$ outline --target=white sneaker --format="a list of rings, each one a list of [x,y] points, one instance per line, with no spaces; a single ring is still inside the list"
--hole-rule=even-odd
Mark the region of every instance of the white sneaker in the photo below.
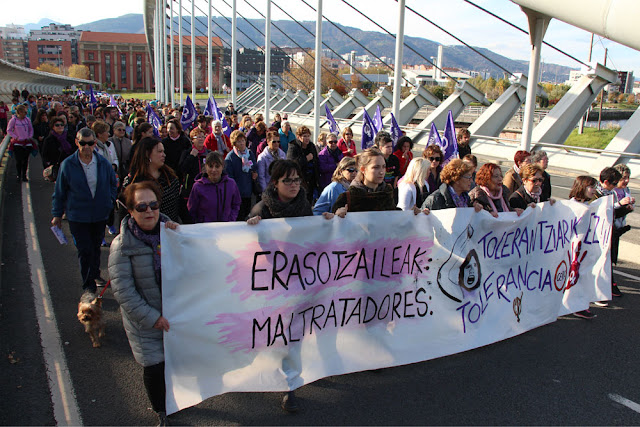
[[[593,302],[594,305],[598,307],[608,307],[608,302],[606,301],[596,301],[598,302]]]

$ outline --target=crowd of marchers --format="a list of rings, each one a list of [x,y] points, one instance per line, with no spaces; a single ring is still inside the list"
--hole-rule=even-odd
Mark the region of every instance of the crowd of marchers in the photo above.
[[[504,212],[522,213],[542,202],[554,203],[550,176],[546,171],[549,159],[545,151],[516,151],[513,164],[504,175],[498,163],[486,163],[478,167],[478,160],[471,152],[469,131],[460,128],[457,136],[458,154],[446,160],[440,145],[429,145],[415,158],[413,140],[403,135],[396,141],[384,130],[376,134],[373,147],[358,152],[352,129],[346,126],[339,134],[322,132],[315,143],[307,126],[293,127],[285,114],[275,114],[273,122],[265,123],[263,114],[239,115],[232,103],[227,103],[223,122],[203,114],[201,106],[195,103],[197,118],[185,127],[182,108],[134,99],[99,97],[93,104],[88,96],[31,94],[15,89],[10,106],[0,100],[0,133],[10,135],[9,151],[14,160],[17,181],[28,181],[29,162],[42,161],[45,180],[53,182],[52,225],[60,227],[65,219],[77,249],[85,301],[107,283],[100,270],[100,246],[106,246],[105,233],[116,236],[110,246],[108,274],[113,294],[121,307],[124,326],[135,358],[144,368],[144,385],[161,424],[166,423],[162,332],[170,329],[170,320],[162,316],[160,248],[160,226],[176,229],[179,224],[245,221],[251,226],[270,218],[321,216],[326,220],[338,220],[351,212],[394,210],[411,210],[417,215],[440,209],[473,207],[477,212],[485,210],[495,217]],[[624,217],[634,209],[635,202],[627,187],[631,170],[625,165],[604,168],[597,179],[580,175],[575,181],[569,198],[586,204],[598,197],[613,195],[615,216],[611,249],[612,265],[617,261],[619,237],[629,229]],[[294,412],[299,408],[294,392],[287,392],[282,401],[283,410]],[[588,309],[574,314],[587,320],[596,316]],[[150,124],[150,110],[159,118],[161,124]],[[612,277],[612,296],[622,296]]]

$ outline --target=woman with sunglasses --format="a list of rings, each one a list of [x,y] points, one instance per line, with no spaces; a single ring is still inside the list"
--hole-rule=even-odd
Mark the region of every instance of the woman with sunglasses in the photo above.
[[[429,194],[438,189],[442,183],[440,176],[442,169],[443,154],[441,148],[437,145],[433,144],[425,148],[422,155],[429,163],[429,171],[427,175],[427,185]]]
[[[351,127],[346,127],[342,133],[342,137],[338,142],[338,147],[342,152],[344,157],[355,157],[357,153],[356,148],[355,141],[353,138],[353,132]]]
[[[544,180],[543,175],[543,171],[541,167],[535,164],[524,164],[520,171],[520,176],[522,179],[523,184],[510,196],[509,201],[511,208],[514,209],[518,208],[523,210],[529,207],[534,208],[537,203],[541,202],[542,184]]]
[[[160,188],[150,180],[129,185],[123,194],[128,215],[122,220],[120,233],[113,241],[109,256],[109,273],[114,297],[119,303],[125,331],[136,362],[143,366],[143,381],[150,403],[158,418],[159,425],[167,425],[165,401],[166,391],[165,387],[163,333],[170,330],[170,323],[162,314],[160,226],[175,230],[178,225],[159,212],[162,196]]]
[[[45,168],[53,165],[55,169],[59,169],[60,164],[77,149],[76,145],[71,141],[69,139],[67,131],[64,130],[64,120],[60,117],[54,117],[51,122],[51,130],[49,134],[43,141],[42,154],[43,165]]]
[[[332,176],[332,182],[325,187],[313,208],[314,215],[320,215],[326,212],[331,212],[331,209],[340,194],[344,193],[349,187],[357,174],[356,159],[351,157],[343,157],[338,164]]]
[[[290,160],[277,160],[271,164],[271,178],[267,187],[262,196],[262,200],[255,205],[250,212],[247,224],[256,225],[263,219],[301,217],[314,215],[307,199],[305,190],[302,186],[302,172],[297,162]],[[281,405],[282,409],[288,412],[295,412],[299,410],[294,391],[289,391],[284,395]],[[326,212],[322,214],[326,220],[334,217],[334,213]]]
[[[333,133],[329,133],[326,137],[326,145],[321,150],[318,155],[319,175],[319,187],[320,191],[323,191],[325,187],[331,183],[333,175],[339,163],[343,157],[342,151],[338,148],[338,139],[337,135]]]

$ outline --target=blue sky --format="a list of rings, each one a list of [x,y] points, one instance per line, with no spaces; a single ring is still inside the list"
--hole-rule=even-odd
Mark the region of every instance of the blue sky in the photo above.
[[[485,47],[510,58],[529,60],[530,49],[528,36],[510,27],[461,0],[406,0],[406,4],[426,16],[471,45]],[[66,0],[62,3],[42,0],[29,0],[29,7],[24,7],[24,3],[13,1],[3,5],[3,13],[0,17],[0,26],[9,23],[24,24],[36,22],[44,17],[65,23],[77,25],[101,19],[142,12],[142,0],[113,0],[97,3],[101,7],[87,8],[87,0]],[[546,41],[586,62],[589,50],[590,33],[553,19],[545,36]],[[593,60],[603,61],[605,47],[609,48],[608,66],[620,70],[633,70],[636,77],[640,77],[640,52],[603,38],[596,35],[593,52]],[[347,0],[394,34],[397,27],[397,3],[393,0]],[[323,0],[323,12],[328,18],[339,23],[368,30],[379,31],[375,26],[367,21],[339,0]],[[405,34],[430,39],[447,45],[460,43],[407,10],[405,25]],[[517,5],[508,0],[476,0],[477,3],[528,31],[528,26],[525,15]],[[315,13],[300,0],[273,0],[279,5],[285,8],[298,20],[315,20]],[[543,47],[542,56],[544,62],[556,63],[577,68],[579,64],[547,47]],[[251,19],[260,17],[242,0],[237,0],[238,12]],[[230,10],[221,0],[213,0],[213,4],[224,13],[230,16]],[[264,12],[266,0],[249,0],[251,4]],[[272,19],[289,19],[276,8],[272,6]],[[196,4],[206,10],[205,0],[196,0]],[[87,13],[87,9],[99,11],[99,15]],[[183,6],[190,7],[190,0],[183,0]],[[314,7],[318,0],[307,0]]]

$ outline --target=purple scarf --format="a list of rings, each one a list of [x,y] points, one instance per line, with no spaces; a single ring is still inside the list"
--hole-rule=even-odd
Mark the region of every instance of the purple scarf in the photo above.
[[[67,130],[65,130],[62,134],[58,134],[58,133],[51,131],[52,135],[54,135],[60,144],[61,148],[66,154],[70,154],[72,150],[72,145],[68,142],[67,137]]]
[[[160,220],[152,231],[148,233],[142,230],[138,225],[133,218],[129,218],[128,223],[129,228],[134,236],[148,246],[152,248],[153,252],[153,266],[157,282],[161,287],[161,255],[160,232]]]

